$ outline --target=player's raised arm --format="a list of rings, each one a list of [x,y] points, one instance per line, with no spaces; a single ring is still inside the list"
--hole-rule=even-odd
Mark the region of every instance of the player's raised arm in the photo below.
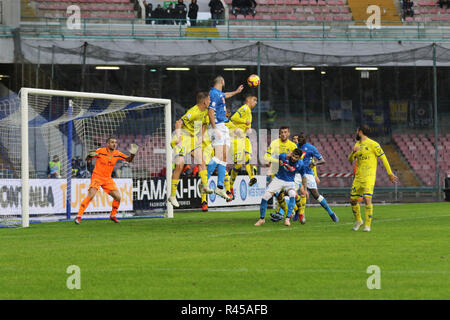
[[[238,94],[243,91],[244,86],[242,85],[240,85],[235,91],[229,92],[225,92],[225,98],[227,99],[232,97],[237,94]]]
[[[130,156],[127,157],[126,161],[130,163],[132,162],[134,158],[136,153],[137,153],[139,146],[135,144],[131,144],[130,147],[130,149],[128,151],[130,152]]]

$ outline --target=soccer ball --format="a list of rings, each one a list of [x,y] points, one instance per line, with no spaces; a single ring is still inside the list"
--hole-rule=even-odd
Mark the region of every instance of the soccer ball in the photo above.
[[[261,81],[258,75],[253,74],[248,77],[247,82],[250,87],[254,88],[258,87],[261,82]]]

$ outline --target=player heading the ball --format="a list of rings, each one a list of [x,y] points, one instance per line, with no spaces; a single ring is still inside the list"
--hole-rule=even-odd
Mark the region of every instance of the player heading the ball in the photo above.
[[[208,132],[212,145],[214,148],[214,156],[209,163],[207,169],[209,179],[217,166],[218,179],[217,188],[213,191],[225,199],[230,199],[233,197],[227,194],[224,185],[227,161],[227,156],[230,145],[230,139],[229,130],[225,123],[228,120],[226,116],[226,105],[225,100],[243,91],[243,85],[240,85],[235,91],[229,92],[223,92],[225,85],[225,79],[221,76],[217,76],[213,82],[213,87],[210,91],[210,102],[208,114],[210,120]]]

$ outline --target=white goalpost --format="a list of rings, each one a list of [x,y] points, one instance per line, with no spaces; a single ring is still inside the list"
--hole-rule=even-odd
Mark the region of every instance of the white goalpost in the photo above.
[[[173,219],[173,206],[166,201],[171,189],[172,157],[170,143],[172,131],[171,108],[171,100],[107,94],[26,88],[22,88],[18,96],[11,96],[0,101],[0,183],[0,205],[2,209],[0,215],[0,225],[20,225],[27,228],[33,220],[67,220],[77,212],[80,201],[87,193],[90,177],[94,164],[84,161],[89,150],[105,147],[107,138],[114,137],[118,142],[118,150],[127,154],[129,145],[134,143],[140,146],[135,158],[129,165],[118,162],[114,168],[113,179],[123,196],[119,210],[125,217],[150,216],[158,213]],[[111,207],[109,196],[98,192],[85,214],[107,214]],[[158,182],[158,191],[140,192],[136,186],[146,183],[152,179]]]

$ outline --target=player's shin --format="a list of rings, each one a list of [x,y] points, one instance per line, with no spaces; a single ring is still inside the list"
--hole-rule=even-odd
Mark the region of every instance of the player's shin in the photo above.
[[[305,213],[306,203],[307,200],[306,195],[302,194],[300,196],[300,207],[299,214],[303,214]]]
[[[84,212],[88,206],[91,200],[92,199],[88,196],[86,196],[83,200],[80,206],[80,208],[77,215],[79,217],[83,217],[81,216],[85,213]]]
[[[219,160],[215,157],[214,156],[208,164],[207,169],[207,179],[209,179],[213,173],[217,166]]]
[[[254,178],[253,167],[249,162],[250,162],[250,157],[247,153],[246,155],[245,158],[245,168],[250,180]]]
[[[368,204],[370,205],[365,205],[365,217],[366,221],[365,222],[365,226],[370,228],[373,215],[373,204]]]
[[[267,209],[267,205],[268,201],[267,200],[263,198],[261,201],[260,210],[260,219],[264,219],[265,218],[265,214]]]
[[[223,189],[224,184],[226,169],[226,165],[225,163],[221,161],[218,165],[217,168],[218,178],[218,182],[217,184],[219,188],[222,187]]]
[[[225,189],[228,191],[226,192],[231,192],[230,189],[230,185],[231,185],[230,181],[230,177],[228,173],[225,171],[224,183]]]
[[[241,167],[241,165],[235,165],[235,167],[229,172],[231,172],[230,175],[230,185],[233,186],[239,171]]]
[[[118,209],[120,205],[120,201],[114,200],[113,199],[112,206],[111,217],[115,217],[117,213]]]
[[[201,199],[202,203],[205,202],[207,202],[207,194],[205,192],[201,192]]]
[[[172,179],[171,186],[171,195],[172,197],[176,197],[178,184],[179,183],[179,179]]]
[[[361,212],[360,206],[358,202],[357,201],[355,205],[352,204],[351,206],[353,214],[355,218],[355,221],[362,221]]]
[[[203,186],[207,186],[208,184],[208,175],[207,170],[201,170],[200,172],[199,170],[199,175],[201,179],[201,182]]]
[[[287,212],[288,210],[288,208],[284,195],[283,196],[279,197],[281,196],[277,197],[277,199],[278,203],[281,208],[284,212]]]
[[[287,218],[290,218],[294,209],[295,205],[295,197],[291,197],[290,196],[289,201],[287,212]]]
[[[328,213],[330,215],[334,214],[330,207],[329,206],[325,198],[321,195],[319,195],[319,198],[318,196],[317,200],[320,204]]]

